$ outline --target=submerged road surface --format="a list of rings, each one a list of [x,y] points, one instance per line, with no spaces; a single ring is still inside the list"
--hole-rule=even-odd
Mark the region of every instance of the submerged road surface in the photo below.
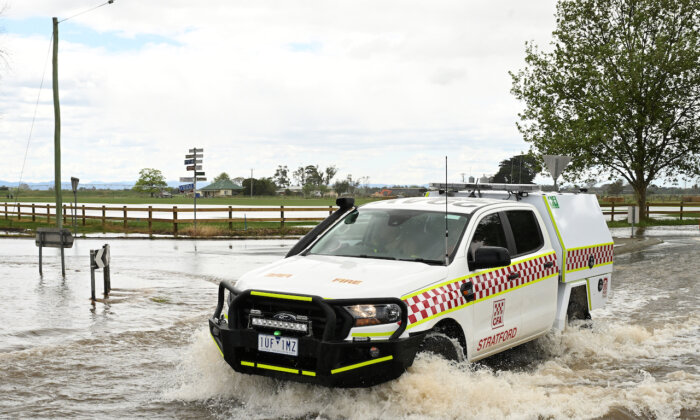
[[[60,262],[54,249],[45,252],[44,278],[38,276],[37,250],[32,239],[0,239],[0,418],[281,418],[499,418],[700,418],[700,289],[697,278],[700,268],[700,238],[694,236],[664,237],[664,244],[616,258],[611,301],[606,309],[594,311],[592,325],[578,324],[475,365],[450,363],[436,357],[419,357],[411,369],[398,380],[369,389],[337,390],[236,374],[222,359],[208,334],[206,320],[214,310],[218,280],[233,280],[254,267],[282,258],[292,241],[225,241],[111,240],[113,293],[111,303],[90,305],[89,249],[98,249],[105,240],[78,240],[74,248],[67,251],[67,277],[60,278]],[[101,272],[97,272],[98,294],[102,291]]]

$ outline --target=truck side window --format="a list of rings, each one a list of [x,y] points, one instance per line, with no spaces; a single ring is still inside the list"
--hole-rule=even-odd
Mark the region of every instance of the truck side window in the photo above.
[[[482,246],[495,246],[507,248],[507,243],[503,227],[498,212],[487,216],[482,219],[477,226],[471,241],[468,254],[468,260],[471,261],[474,259],[474,253],[476,249]]]
[[[537,251],[543,246],[543,240],[541,232],[535,216],[532,211],[524,210],[514,210],[505,212],[512,231],[515,242],[516,250],[516,256],[518,256]]]

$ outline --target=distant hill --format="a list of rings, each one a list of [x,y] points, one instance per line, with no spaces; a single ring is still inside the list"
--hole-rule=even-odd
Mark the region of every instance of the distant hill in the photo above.
[[[78,187],[101,189],[119,190],[126,189],[131,189],[134,185],[136,181],[115,181],[111,182],[95,181],[96,182],[80,183]],[[47,190],[55,185],[53,181],[46,181],[44,182],[22,182],[29,186],[32,190]],[[0,186],[6,186],[12,188],[17,188],[17,181],[13,182],[2,180],[0,180]],[[61,188],[65,190],[71,190],[71,182],[61,182]],[[176,181],[167,181],[168,186],[174,188],[175,188],[183,183]]]
[[[115,181],[111,182],[99,181],[85,183],[81,182],[78,187],[101,189],[115,190],[130,189],[134,186],[135,181]],[[53,187],[54,185],[53,181],[46,181],[42,182],[22,182],[29,186],[32,190],[47,190]],[[382,188],[387,187],[389,188],[398,186],[397,184],[387,183],[372,183],[367,185],[370,188]],[[17,188],[17,181],[12,182],[3,180],[0,180],[0,186],[6,186],[12,188]],[[172,188],[176,188],[184,183],[172,180],[170,181],[166,181],[168,186]],[[62,190],[71,190],[71,183],[64,181],[62,184]],[[198,182],[198,188],[209,185],[211,181]],[[420,187],[427,187],[429,184],[425,184]]]

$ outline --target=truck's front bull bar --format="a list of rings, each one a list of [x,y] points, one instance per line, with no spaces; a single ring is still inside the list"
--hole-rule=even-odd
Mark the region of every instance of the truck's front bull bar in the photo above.
[[[419,346],[423,339],[424,333],[413,334],[406,338],[399,338],[407,327],[407,309],[404,302],[395,298],[339,299],[324,299],[318,296],[283,294],[267,291],[248,290],[240,291],[226,281],[222,281],[219,286],[217,307],[209,323],[211,335],[227,363],[238,372],[268,376],[303,382],[310,382],[328,386],[355,387],[374,385],[400,376],[412,363]],[[237,305],[252,297],[256,298],[261,296],[268,299],[279,299],[302,300],[320,308],[327,318],[321,339],[311,336],[298,337],[299,357],[314,361],[312,366],[300,366],[288,357],[280,356],[279,363],[270,362],[271,353],[259,354],[257,349],[258,332],[242,322],[238,317]],[[344,337],[334,337],[336,322],[335,306],[378,303],[397,303],[401,309],[401,321],[398,328],[387,340],[346,341]],[[226,289],[235,296],[229,305],[228,320],[222,317]]]

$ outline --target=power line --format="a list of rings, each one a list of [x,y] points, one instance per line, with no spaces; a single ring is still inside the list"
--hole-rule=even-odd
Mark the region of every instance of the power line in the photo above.
[[[113,4],[114,0],[108,0],[108,1],[86,10],[78,13],[67,18],[63,19],[57,22],[60,23],[66,21],[73,18],[92,11],[99,8],[109,4]]]

